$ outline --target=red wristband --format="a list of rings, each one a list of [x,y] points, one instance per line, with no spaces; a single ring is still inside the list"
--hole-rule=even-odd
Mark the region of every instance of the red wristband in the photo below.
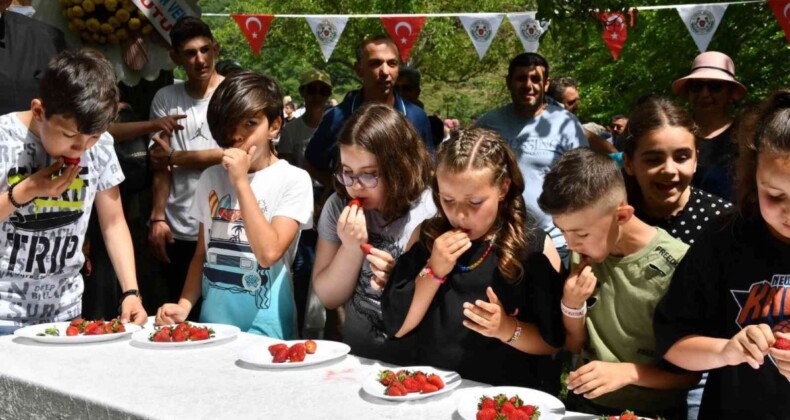
[[[441,284],[442,284],[446,281],[447,277],[448,276],[440,277],[436,276],[435,274],[430,267],[426,265],[422,270],[419,275],[421,276],[419,277],[429,276],[436,281]]]

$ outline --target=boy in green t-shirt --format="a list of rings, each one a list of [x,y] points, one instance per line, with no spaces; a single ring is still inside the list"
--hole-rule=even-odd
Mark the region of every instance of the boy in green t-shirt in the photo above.
[[[579,409],[610,415],[631,409],[642,415],[685,418],[686,390],[698,380],[698,374],[674,373],[659,368],[652,325],[655,307],[666,291],[675,268],[689,247],[663,230],[649,225],[634,217],[634,208],[627,203],[623,178],[614,161],[606,156],[587,149],[575,149],[564,154],[546,176],[539,204],[562,232],[572,253],[572,270],[565,283],[562,301],[563,320],[566,330],[566,348],[575,353],[581,352],[584,364],[568,376],[569,403],[577,403]]]

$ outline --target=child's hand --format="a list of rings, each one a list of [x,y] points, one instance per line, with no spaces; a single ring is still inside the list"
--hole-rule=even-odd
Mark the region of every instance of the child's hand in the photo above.
[[[368,236],[364,211],[362,208],[353,205],[351,206],[346,206],[341,213],[338,219],[337,226],[337,234],[341,241],[342,245],[355,249],[361,254],[360,245],[368,242]]]
[[[765,356],[776,340],[770,327],[766,324],[761,324],[757,325],[750,325],[746,327],[730,339],[722,349],[719,355],[723,358],[726,365],[734,366],[744,363],[748,363],[752,368],[757,369],[763,364]]]
[[[467,233],[461,230],[456,229],[444,233],[435,239],[428,265],[434,274],[439,277],[445,277],[451,272],[458,258],[469,249],[471,248],[471,242]]]
[[[776,363],[779,372],[789,380],[790,380],[790,350],[784,350],[776,347],[772,347],[769,351],[773,357]],[[780,333],[776,333],[777,338],[790,339],[790,334]]]
[[[593,273],[587,259],[583,258],[579,264],[571,271],[564,285],[563,290],[562,303],[566,306],[573,309],[579,309],[583,307],[587,299],[591,296],[595,289],[597,279]]]
[[[248,180],[248,175],[253,155],[257,147],[253,145],[246,153],[243,149],[233,148],[228,148],[223,151],[222,165],[227,171],[232,184],[236,184],[242,180]]]
[[[15,200],[19,203],[27,202],[37,197],[56,197],[61,195],[78,175],[81,168],[79,165],[69,165],[64,167],[63,159],[60,158],[51,165],[45,168],[39,170],[24,180],[15,188],[13,192]],[[61,174],[56,176],[56,174],[61,168],[65,168]]]
[[[634,383],[636,379],[636,372],[631,363],[615,363],[598,361],[594,361],[584,365],[575,371],[571,372],[566,379],[568,391],[572,391],[576,394],[583,394],[584,398],[592,399]]]
[[[155,325],[169,325],[179,323],[185,321],[189,313],[189,310],[177,304],[167,303],[162,306],[157,310],[157,314],[155,320]]]
[[[164,262],[169,263],[171,262],[167,253],[167,244],[173,244],[175,241],[171,230],[167,222],[161,220],[155,221],[150,224],[148,239],[151,252],[155,259]]]
[[[128,296],[121,303],[121,310],[120,319],[122,323],[132,322],[139,325],[146,324],[148,316],[142,304],[141,299],[135,296]]]
[[[472,330],[477,332],[483,336],[497,338],[503,341],[508,341],[515,331],[516,327],[514,319],[506,315],[503,307],[498,298],[491,287],[487,287],[486,292],[489,302],[477,299],[474,305],[468,302],[463,303],[464,310],[463,313],[469,319],[463,321],[463,325]]]
[[[371,280],[371,285],[373,289],[379,291],[383,290],[388,280],[389,275],[393,268],[395,260],[388,252],[375,248],[371,248],[369,253],[366,258],[370,264],[371,270],[374,276]]]

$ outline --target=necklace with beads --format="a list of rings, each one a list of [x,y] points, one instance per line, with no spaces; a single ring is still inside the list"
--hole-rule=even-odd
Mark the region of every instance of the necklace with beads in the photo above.
[[[464,273],[472,271],[482,264],[491,251],[497,235],[493,235],[485,251],[481,257],[471,265],[467,266],[462,265],[456,262],[455,266],[460,272]]]

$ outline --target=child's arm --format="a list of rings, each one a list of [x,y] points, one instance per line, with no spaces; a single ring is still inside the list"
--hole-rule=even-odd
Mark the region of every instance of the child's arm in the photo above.
[[[13,190],[0,195],[0,220],[4,220],[10,216],[16,209],[11,200],[12,195],[16,204],[22,204],[27,203],[37,197],[55,197],[60,196],[77,176],[81,168],[79,165],[72,165],[66,166],[63,174],[53,177],[64,165],[63,160],[58,158],[51,166],[41,169],[12,187]]]
[[[415,287],[414,296],[403,324],[396,333],[395,337],[403,337],[415,328],[421,323],[442,283],[432,277],[446,278],[453,269],[457,259],[471,247],[471,241],[466,233],[457,229],[446,232],[435,239],[431,255],[426,264],[432,271],[432,275],[418,275],[415,279]],[[417,227],[410,238],[409,244],[414,244],[419,237],[421,229]]]
[[[666,389],[689,388],[698,382],[700,375],[696,373],[677,374],[666,371],[654,365],[643,365],[631,363],[623,363],[594,361],[584,365],[575,371],[571,372],[566,380],[568,389],[576,394],[583,394],[585,398],[592,399],[629,385],[636,385],[656,389]]]
[[[696,371],[705,371],[727,366],[734,366],[747,362],[752,368],[757,369],[764,363],[765,356],[776,340],[770,326],[765,324],[747,326],[729,340],[702,336],[688,336],[681,339],[674,344],[664,356],[670,362],[684,369]]]
[[[152,189],[152,209],[149,221],[150,222],[148,239],[152,254],[156,259],[163,262],[170,263],[170,260],[166,250],[166,244],[175,242],[169,225],[166,220],[166,214],[165,210],[170,192],[172,180],[172,175],[168,169],[155,171],[153,174]]]
[[[568,350],[574,353],[580,353],[583,345],[587,341],[586,318],[586,301],[592,294],[595,288],[597,280],[591,269],[586,259],[583,259],[571,272],[566,280],[563,289],[563,293],[561,304],[567,308],[581,311],[578,316],[571,316],[572,311],[563,310],[563,323],[566,333],[565,345]]]
[[[168,141],[157,136],[151,138],[157,145],[151,149],[151,160],[156,169],[161,169],[167,166],[178,166],[190,169],[199,170],[203,170],[209,167],[222,163],[223,155],[223,149],[217,148],[196,151],[178,150],[173,150]]]
[[[201,289],[203,268],[205,261],[206,253],[205,248],[204,227],[200,222],[198,232],[198,240],[194,254],[189,266],[183,289],[178,303],[166,303],[158,309],[155,321],[156,325],[167,325],[182,322],[186,319],[194,305],[202,294]]]
[[[123,212],[120,195],[119,188],[115,186],[106,190],[97,192],[94,204],[107,250],[120,284],[122,290],[139,290],[136,277],[134,252],[130,233]],[[135,296],[127,296],[121,303],[121,322],[131,321],[142,326],[147,320],[147,315],[140,299]]]
[[[499,339],[504,343],[509,344],[525,353],[547,355],[556,353],[559,349],[546,343],[535,324],[520,321],[514,316],[507,316],[501,303],[491,287],[487,287],[486,292],[489,302],[478,300],[473,304],[468,302],[464,302],[464,315],[469,319],[463,321],[464,326],[485,336]]]
[[[186,115],[168,115],[158,119],[145,121],[125,122],[119,122],[110,124],[108,131],[113,137],[115,142],[120,142],[127,141],[154,132],[162,131],[169,135],[173,132],[185,128],[179,124],[178,120],[186,118]]]

